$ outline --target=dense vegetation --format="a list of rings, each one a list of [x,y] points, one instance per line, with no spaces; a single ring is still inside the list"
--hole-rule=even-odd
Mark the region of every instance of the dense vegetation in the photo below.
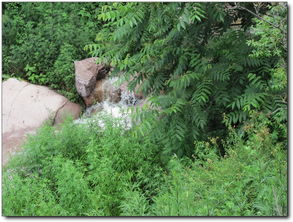
[[[249,117],[250,111],[255,110],[261,111],[270,116],[271,120],[281,124],[286,122],[287,93],[286,62],[287,58],[286,37],[286,7],[282,5],[275,6],[271,10],[269,5],[259,6],[259,11],[266,11],[265,21],[277,23],[278,28],[273,27],[268,23],[261,20],[252,21],[251,13],[244,11],[233,9],[233,4],[213,3],[178,3],[168,4],[164,3],[150,4],[131,3],[125,5],[121,4],[105,5],[99,17],[105,22],[109,21],[97,35],[98,43],[88,46],[89,50],[102,61],[110,63],[116,67],[118,74],[122,71],[125,78],[137,73],[132,83],[133,87],[140,84],[142,92],[151,97],[152,106],[160,109],[147,109],[145,115],[150,117],[142,123],[146,126],[144,132],[153,132],[153,136],[165,142],[166,152],[171,153],[175,152],[179,155],[192,155],[192,145],[195,140],[205,140],[209,137],[218,137],[222,138],[227,135],[226,126],[232,124],[238,126],[245,122]],[[159,121],[156,116],[163,116]],[[138,119],[143,113],[139,111]],[[248,4],[250,8],[254,5]]]
[[[16,155],[4,169],[3,182],[3,215],[119,216],[287,216],[287,210],[287,38],[287,4],[281,3],[130,3],[4,3],[3,22],[3,68],[5,74],[26,79],[34,83],[43,84],[67,93],[71,99],[78,98],[75,91],[72,61],[87,56],[84,47],[90,55],[99,57],[98,62],[108,63],[115,68],[111,74],[130,81],[130,90],[138,87],[150,100],[144,107],[135,109],[133,117],[136,124],[132,129],[124,130],[119,121],[106,116],[100,117],[107,123],[104,129],[97,124],[77,125],[68,120],[59,130],[46,125],[26,143],[23,153]],[[53,26],[58,34],[53,37],[47,34]],[[34,47],[37,42],[41,43],[40,47]],[[31,7],[40,13],[31,12]],[[95,34],[91,31],[98,26]]]
[[[25,215],[33,215],[92,216],[96,215],[105,216],[167,216],[206,216],[211,215],[228,216],[232,215],[245,216],[271,216],[287,214],[287,184],[286,177],[287,171],[286,152],[277,139],[269,136],[270,131],[270,121],[262,115],[255,114],[253,120],[246,125],[245,130],[249,139],[244,142],[238,134],[232,128],[225,145],[227,153],[224,158],[220,158],[216,153],[217,146],[214,140],[210,143],[198,142],[192,147],[199,158],[196,162],[186,158],[171,156],[167,159],[162,157],[161,147],[147,137],[137,137],[130,131],[125,131],[114,122],[108,121],[106,129],[102,130],[95,124],[85,127],[68,122],[58,131],[48,125],[42,128],[37,136],[31,138],[25,147],[26,151],[22,154],[15,156],[4,173],[3,196],[3,213],[8,216]]]
[[[46,85],[57,90],[68,98],[73,101],[80,101],[74,85],[74,68],[73,61],[88,58],[87,54],[83,49],[85,45],[93,42],[100,23],[95,16],[99,8],[97,4],[93,3],[23,3],[20,2],[16,3],[3,3],[3,46],[2,50],[3,54],[3,78],[14,77],[24,79],[36,84]]]

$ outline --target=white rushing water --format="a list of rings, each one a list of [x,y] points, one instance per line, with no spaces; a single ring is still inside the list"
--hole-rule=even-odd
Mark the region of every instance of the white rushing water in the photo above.
[[[95,123],[104,128],[103,116],[110,116],[116,119],[120,119],[120,121],[124,126],[124,127],[129,129],[131,126],[130,110],[128,109],[131,107],[138,106],[144,101],[135,97],[134,93],[127,90],[121,90],[121,98],[120,102],[116,103],[110,102],[108,98],[104,102],[97,103],[87,108],[83,114],[80,118],[74,121],[74,123],[79,124],[84,124]],[[110,86],[114,86],[117,81],[117,78],[108,79],[106,84]]]

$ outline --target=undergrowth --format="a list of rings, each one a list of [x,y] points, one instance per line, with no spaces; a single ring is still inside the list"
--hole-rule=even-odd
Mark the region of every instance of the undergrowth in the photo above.
[[[193,158],[179,158],[174,156],[162,162],[161,147],[147,137],[138,137],[129,130],[125,130],[114,121],[104,120],[107,124],[104,129],[95,124],[85,125],[78,125],[69,120],[59,129],[46,125],[40,129],[36,136],[31,136],[26,144],[22,153],[16,155],[4,169],[3,178],[3,215],[8,216],[209,216],[282,216],[287,215],[287,166],[286,151],[284,143],[273,136],[276,132],[269,127],[271,123],[264,115],[256,114],[252,121],[245,125],[242,136],[231,127],[229,139],[225,141],[226,156],[222,157],[216,154],[217,147],[217,141],[212,138],[210,142],[196,142],[194,146],[194,153]]]

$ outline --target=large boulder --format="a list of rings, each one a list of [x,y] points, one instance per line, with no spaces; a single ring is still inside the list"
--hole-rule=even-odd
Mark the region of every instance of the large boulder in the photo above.
[[[11,153],[19,149],[28,134],[35,133],[38,128],[46,121],[51,121],[51,123],[55,125],[63,122],[66,115],[70,115],[74,118],[78,118],[82,108],[77,104],[71,102],[63,96],[46,87],[31,84],[24,81],[20,81],[16,79],[10,78],[2,83],[2,96],[3,100],[2,107],[2,114],[3,126],[2,130],[3,164],[6,163]]]

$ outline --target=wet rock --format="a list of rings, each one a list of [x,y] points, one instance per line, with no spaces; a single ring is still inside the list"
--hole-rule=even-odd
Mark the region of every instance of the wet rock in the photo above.
[[[90,106],[95,103],[103,101],[103,95],[104,97],[103,88],[102,86],[105,80],[100,80],[95,82],[95,85],[92,91],[89,95],[90,96],[84,97],[83,98],[85,102],[86,106]]]
[[[108,101],[113,103],[117,103],[121,101],[121,96],[126,95],[128,97],[124,99],[127,105],[135,105],[136,101],[140,100],[145,98],[142,93],[139,85],[135,88],[134,92],[130,92],[128,89],[129,82],[124,83],[119,86],[115,86],[113,79],[116,78],[109,78],[109,74],[110,68],[103,65],[96,64],[96,58],[90,58],[79,61],[75,61],[76,86],[78,93],[82,96],[85,103],[87,107],[99,102]],[[134,79],[132,78],[130,81]]]
[[[111,102],[118,103],[121,99],[121,89],[118,88],[114,86],[110,83],[108,79],[102,79],[97,81],[95,86],[93,90],[89,96],[84,98],[84,99],[86,106],[90,106],[98,102],[102,102],[108,100]]]
[[[110,94],[110,102],[117,103],[121,101],[121,89],[115,89],[111,91]]]
[[[87,107],[97,102],[101,102],[105,98],[102,86],[104,82],[103,80],[105,79],[110,69],[111,68],[102,64],[96,64],[96,59],[98,58],[93,57],[95,58],[89,58],[79,61],[75,61],[75,83],[77,91],[83,98]]]

